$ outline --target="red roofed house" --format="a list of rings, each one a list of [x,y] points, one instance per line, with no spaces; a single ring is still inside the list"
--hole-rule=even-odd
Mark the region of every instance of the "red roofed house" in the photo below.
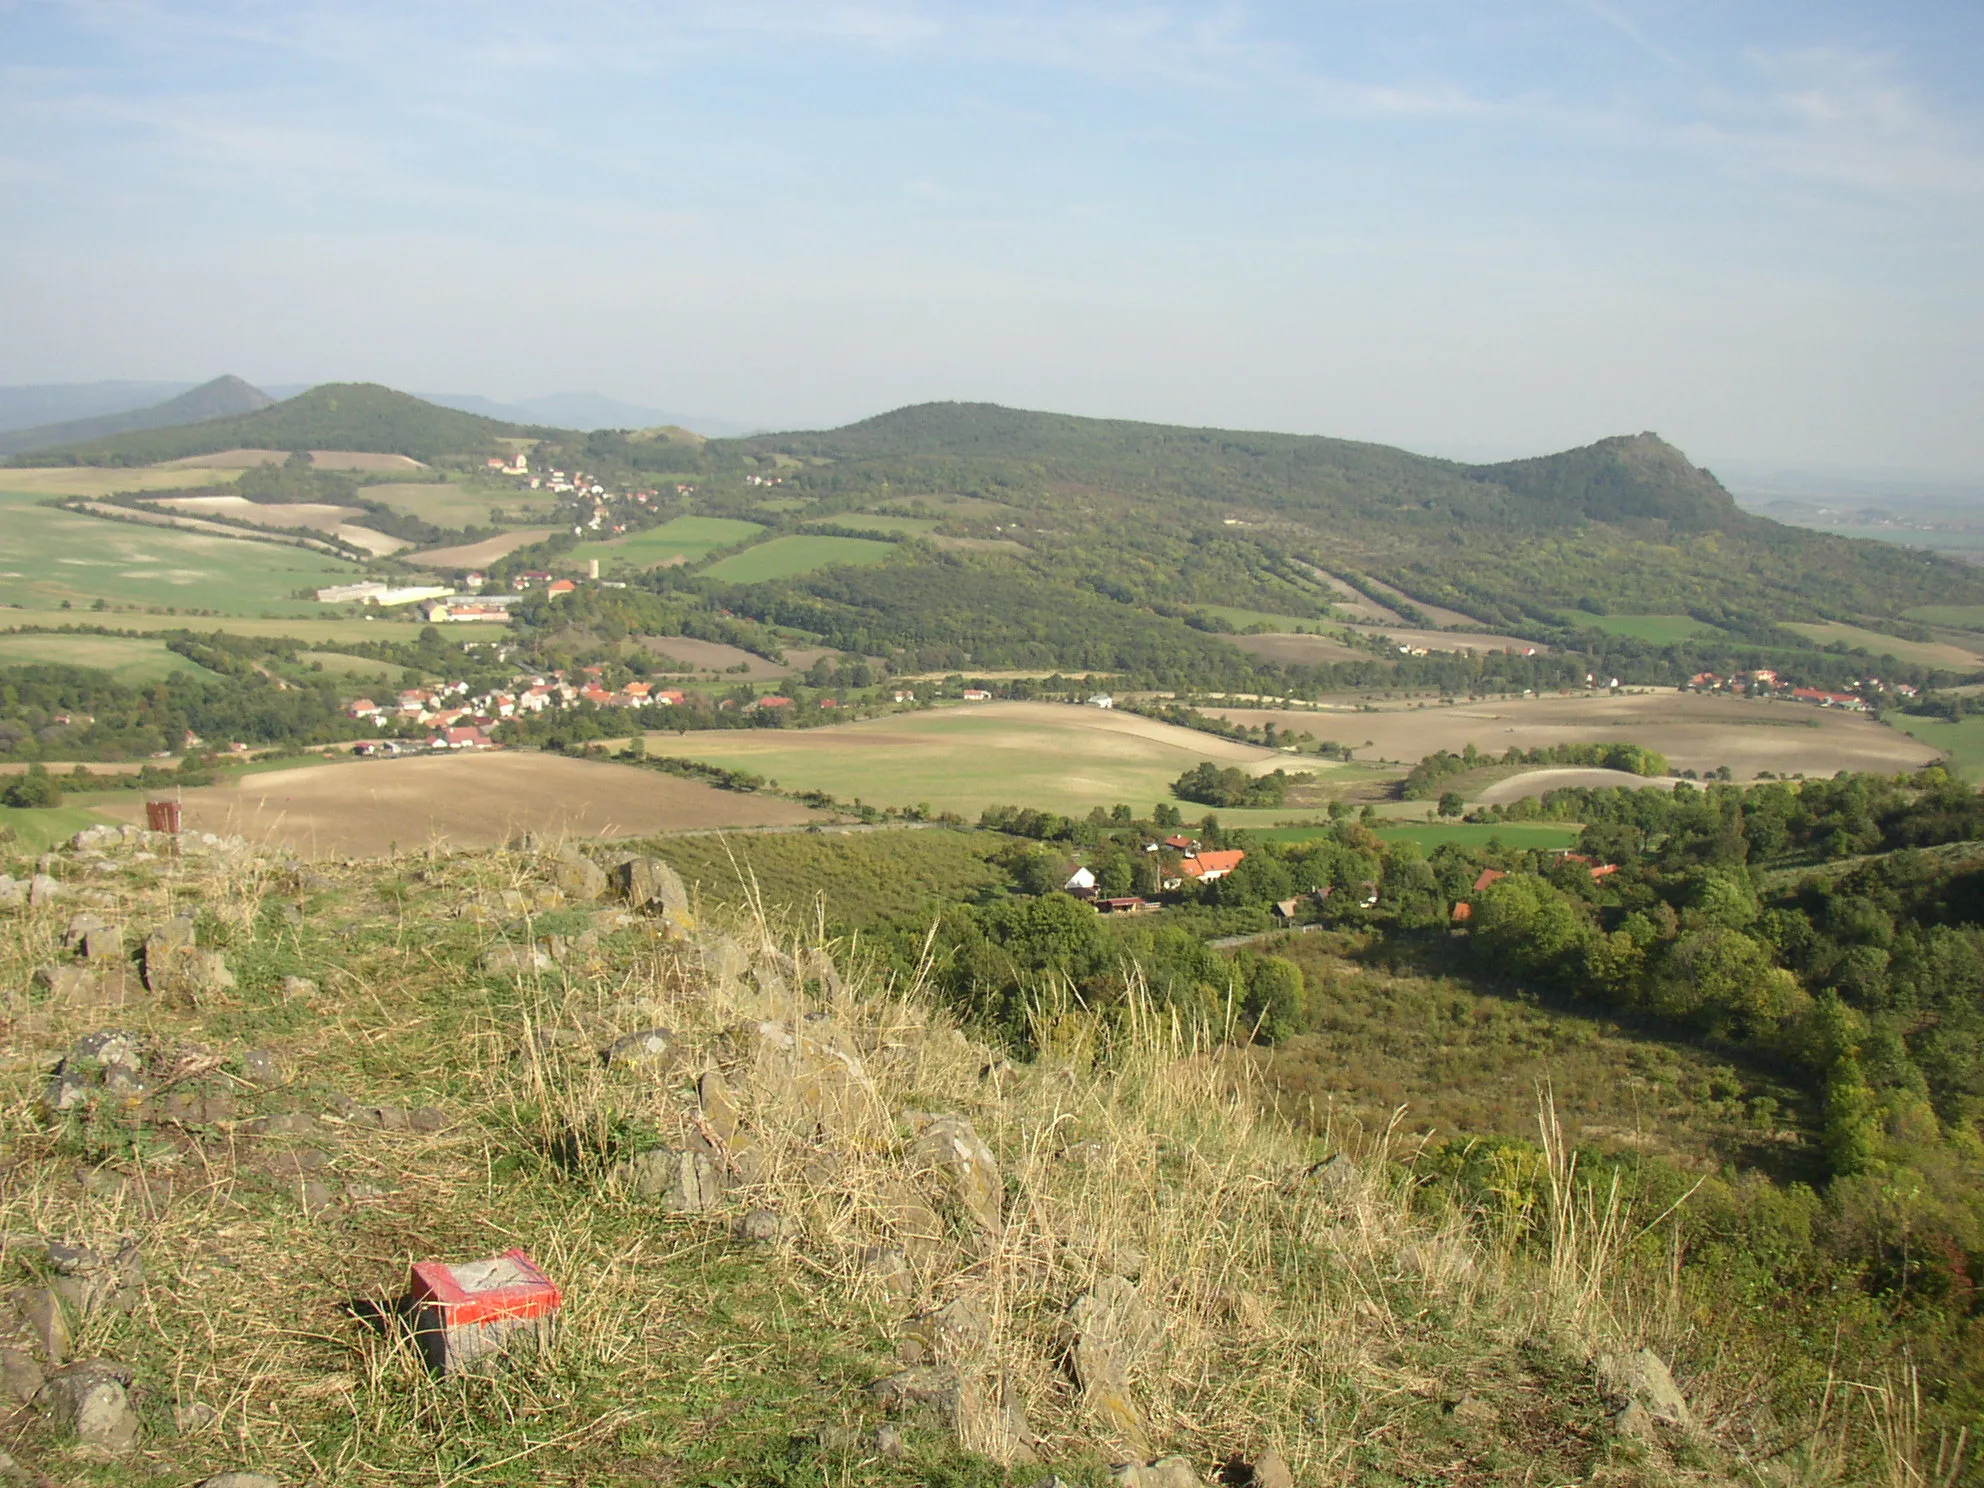
[[[767,695],[757,699],[749,706],[756,709],[765,710],[774,710],[790,708],[794,706],[793,700],[788,697],[777,695]]]
[[[1234,850],[1203,851],[1183,860],[1180,871],[1185,877],[1204,882],[1214,881],[1233,871],[1246,856],[1244,850]]]
[[[567,579],[558,579],[545,586],[545,592],[548,597],[557,597],[573,592],[577,586],[574,581]]]
[[[1506,876],[1505,871],[1492,868],[1487,868],[1478,876],[1473,886],[1473,891],[1478,893],[1498,880]]]

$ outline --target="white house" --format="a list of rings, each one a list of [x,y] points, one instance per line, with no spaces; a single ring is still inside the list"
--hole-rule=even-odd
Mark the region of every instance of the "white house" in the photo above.
[[[1099,693],[1088,697],[1087,705],[1102,709],[1113,709],[1113,697],[1105,693]]]
[[[1071,893],[1084,892],[1092,892],[1096,886],[1095,874],[1088,867],[1078,867],[1064,885],[1064,890]]]

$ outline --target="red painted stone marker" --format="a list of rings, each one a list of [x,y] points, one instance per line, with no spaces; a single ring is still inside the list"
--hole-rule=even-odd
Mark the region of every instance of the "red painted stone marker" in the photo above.
[[[430,1368],[447,1375],[490,1366],[502,1357],[518,1351],[547,1349],[553,1342],[562,1293],[520,1249],[512,1249],[499,1256],[469,1263],[419,1262],[414,1264],[408,1298],[414,1312],[415,1331]]]

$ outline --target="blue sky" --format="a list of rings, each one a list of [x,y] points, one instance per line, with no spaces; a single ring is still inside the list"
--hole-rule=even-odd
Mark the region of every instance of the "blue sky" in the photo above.
[[[580,387],[674,409],[780,424],[829,424],[927,398],[977,398],[1076,412],[1336,434],[1465,455],[1532,452],[1652,427],[1704,460],[1984,474],[1984,5],[1625,0],[1325,0],[1310,4],[618,3],[0,0],[0,383],[241,375],[275,384],[350,377],[506,398]]]

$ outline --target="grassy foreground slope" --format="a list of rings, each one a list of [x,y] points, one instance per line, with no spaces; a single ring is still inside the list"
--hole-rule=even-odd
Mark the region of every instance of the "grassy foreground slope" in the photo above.
[[[1913,1468],[1906,1392],[1873,1380],[1874,1417],[1765,1398],[1717,1322],[1666,1283],[1661,1242],[1633,1243],[1652,1215],[1611,1216],[1557,1150],[1535,1230],[1438,1201],[1374,1149],[1311,1172],[1330,1150],[1266,1113],[1240,1063],[1134,1015],[1109,1025],[1063,1009],[1033,1064],[1015,1068],[960,1033],[912,986],[868,982],[853,951],[712,910],[699,922],[594,901],[574,861],[490,852],[351,864],[325,877],[229,847],[147,862],[114,841],[55,864],[69,902],[5,912],[6,1278],[31,1302],[58,1239],[102,1259],[68,1257],[70,1350],[129,1369],[137,1443],[109,1457],[78,1446],[47,1410],[13,1416],[4,1447],[23,1466],[64,1482],[112,1484],[247,1469],[321,1482],[968,1484],[1105,1481],[1107,1465],[1178,1454],[1188,1483],[1277,1450],[1304,1482],[1733,1482],[1739,1454],[1788,1439],[1844,1482]],[[567,1292],[558,1346],[487,1378],[433,1379],[392,1317],[411,1260],[468,1258],[525,1246]],[[123,957],[29,994],[32,967],[64,964],[63,927],[82,904],[138,940],[182,910],[234,979],[146,990]],[[1658,1390],[1626,1351],[1646,1343],[1672,1358],[1693,1406],[1686,1427],[1646,1419]],[[24,1328],[9,1383],[57,1364]],[[89,1058],[74,1041],[111,1028],[129,1036]],[[663,1026],[637,1057],[617,1040]]]

